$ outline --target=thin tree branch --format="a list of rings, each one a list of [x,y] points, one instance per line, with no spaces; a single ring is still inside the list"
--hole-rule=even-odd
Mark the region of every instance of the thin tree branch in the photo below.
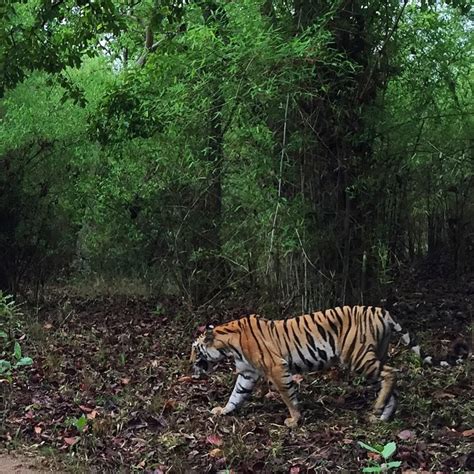
[[[269,254],[267,264],[266,274],[269,273],[271,257],[276,227],[280,204],[281,193],[282,189],[282,182],[283,160],[286,150],[287,119],[289,104],[289,94],[288,92],[286,101],[285,112],[284,125],[283,132],[282,149],[280,158],[280,162],[278,182],[278,196],[272,227],[270,242]]]

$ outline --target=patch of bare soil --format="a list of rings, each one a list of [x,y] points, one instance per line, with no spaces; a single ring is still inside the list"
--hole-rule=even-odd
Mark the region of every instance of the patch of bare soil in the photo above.
[[[26,458],[22,458],[15,456],[4,454],[0,454],[0,474],[42,474],[47,472],[40,467],[38,462],[34,460]]]

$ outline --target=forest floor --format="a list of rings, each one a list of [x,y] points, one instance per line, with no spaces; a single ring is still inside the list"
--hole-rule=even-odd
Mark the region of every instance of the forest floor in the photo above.
[[[0,474],[41,474],[47,472],[39,466],[39,461],[36,457],[32,459],[21,457],[15,456],[17,455],[0,454]]]
[[[226,473],[275,472],[304,473],[348,471],[359,472],[365,467],[378,465],[383,462],[379,455],[360,446],[358,440],[373,446],[395,441],[397,449],[391,460],[402,462],[402,471],[459,472],[474,470],[474,411],[469,363],[451,369],[421,368],[410,352],[396,346],[392,353],[392,365],[399,369],[399,408],[393,422],[370,424],[365,420],[374,393],[359,379],[335,370],[298,379],[304,416],[302,424],[292,431],[283,425],[286,410],[282,402],[262,383],[247,405],[235,416],[213,418],[209,409],[226,402],[232,388],[233,374],[231,364],[224,364],[206,380],[196,381],[189,376],[188,359],[191,341],[202,323],[228,320],[247,312],[247,308],[211,308],[194,312],[175,302],[120,296],[84,297],[56,289],[35,315],[27,318],[22,330],[29,336],[22,342],[25,355],[33,357],[34,364],[17,372],[11,384],[0,383],[3,394],[3,422],[0,426],[0,452],[14,452],[33,455],[44,460],[41,468],[59,471],[86,472],[119,472],[188,473],[219,472]],[[399,293],[397,315],[407,328],[416,333],[427,350],[439,354],[451,340],[461,335],[469,339],[473,309],[474,280],[472,276],[459,283],[439,278],[420,282],[411,279]]]

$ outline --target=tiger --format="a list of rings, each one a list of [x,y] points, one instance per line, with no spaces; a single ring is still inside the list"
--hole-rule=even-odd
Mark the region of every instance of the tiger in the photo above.
[[[236,384],[225,407],[216,407],[210,412],[214,415],[227,415],[239,408],[249,397],[259,379],[263,377],[275,387],[289,411],[289,417],[285,419],[285,425],[290,428],[296,427],[302,415],[298,406],[296,382],[292,379],[294,374],[309,371],[321,371],[337,363],[366,378],[370,382],[380,385],[370,419],[386,421],[392,417],[397,407],[397,398],[395,393],[396,370],[385,363],[391,336],[394,330],[400,336],[403,344],[411,349],[421,360],[423,364],[440,365],[455,365],[467,357],[468,349],[461,344],[456,354],[445,361],[436,361],[430,356],[423,355],[419,346],[409,332],[404,332],[397,320],[385,308],[359,305],[338,307],[286,319],[268,320],[255,314],[225,323],[216,327],[211,326],[192,343],[190,360],[194,377],[199,378],[217,362],[226,357],[234,357],[237,375]]]

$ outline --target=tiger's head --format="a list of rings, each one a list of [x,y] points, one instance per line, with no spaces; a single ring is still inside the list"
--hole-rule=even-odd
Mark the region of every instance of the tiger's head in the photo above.
[[[191,352],[190,360],[192,367],[193,377],[199,378],[206,373],[209,372],[213,365],[225,357],[225,352],[219,339],[215,337],[213,326],[208,326],[205,332],[202,334],[193,342]]]

